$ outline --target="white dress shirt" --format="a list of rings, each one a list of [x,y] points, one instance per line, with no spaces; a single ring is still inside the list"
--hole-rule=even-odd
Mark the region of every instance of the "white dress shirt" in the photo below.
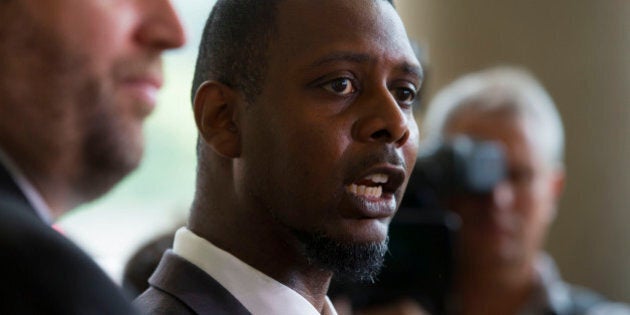
[[[40,218],[46,223],[50,225],[53,223],[53,219],[52,212],[40,194],[21,171],[9,156],[0,148],[0,162],[7,170],[32,207],[34,208]]]
[[[176,231],[173,249],[174,253],[190,262],[208,274],[225,288],[250,312],[254,315],[282,315],[286,314],[305,315],[321,315],[314,306],[298,293],[290,288],[245,263],[229,253],[215,246],[206,240],[198,236],[188,229],[184,227]],[[322,315],[338,315],[327,296]]]

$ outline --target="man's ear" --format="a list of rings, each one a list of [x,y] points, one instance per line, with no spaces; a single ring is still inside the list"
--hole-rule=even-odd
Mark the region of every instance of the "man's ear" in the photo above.
[[[565,168],[558,168],[553,175],[553,179],[552,186],[554,197],[556,198],[556,202],[560,198],[564,191],[565,187],[566,175],[564,169]]]
[[[216,81],[205,81],[198,89],[195,95],[193,107],[194,107],[194,115],[198,130],[206,143],[218,154],[224,157],[231,158],[237,157],[241,154],[239,127],[237,123],[237,116],[238,112],[237,103],[237,95],[233,89],[223,84]]]
[[[550,216],[550,221],[554,221],[557,216],[557,211],[559,200],[564,191],[566,178],[566,175],[563,167],[560,167],[552,172],[550,182],[550,186],[552,202],[554,206],[552,212]]]

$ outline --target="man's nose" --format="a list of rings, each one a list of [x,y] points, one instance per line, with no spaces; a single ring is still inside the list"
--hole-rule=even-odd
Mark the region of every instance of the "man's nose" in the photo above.
[[[491,196],[491,201],[494,207],[498,210],[504,210],[509,209],[512,204],[514,200],[514,191],[512,186],[508,181],[503,181],[496,186],[493,190]]]
[[[160,50],[175,48],[182,46],[185,42],[185,37],[183,27],[180,20],[175,11],[170,0],[143,0],[138,12],[143,16],[135,39],[142,44]]]
[[[406,113],[388,89],[384,87],[364,96],[366,102],[359,108],[360,112],[360,117],[355,124],[353,130],[354,137],[360,141],[365,142],[375,142],[392,143],[399,147],[403,146],[415,132],[416,127],[416,123],[410,110]]]

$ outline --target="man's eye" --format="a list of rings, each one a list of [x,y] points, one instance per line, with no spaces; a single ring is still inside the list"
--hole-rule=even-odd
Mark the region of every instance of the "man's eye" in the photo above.
[[[356,89],[352,82],[349,78],[338,78],[324,84],[322,87],[325,89],[338,95],[347,95],[355,92]]]
[[[412,89],[403,87],[399,88],[395,88],[392,92],[398,102],[408,104],[412,104],[416,97],[416,91]]]
[[[534,175],[532,171],[525,169],[514,169],[516,170],[512,170],[508,173],[510,181],[511,181],[516,184],[520,184],[522,185],[529,184],[533,179]]]

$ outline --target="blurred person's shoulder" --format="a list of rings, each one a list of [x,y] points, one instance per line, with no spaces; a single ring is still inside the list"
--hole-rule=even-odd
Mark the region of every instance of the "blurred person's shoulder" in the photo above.
[[[136,314],[127,300],[117,289],[115,284],[110,280],[89,256],[73,243],[41,220],[27,202],[12,195],[0,191],[0,277],[3,283],[0,293],[2,300],[0,304],[0,314],[86,314],[91,313],[102,314]]]
[[[607,299],[602,295],[592,290],[580,286],[572,285],[568,285],[570,293],[569,294],[571,302],[571,312],[566,314],[606,315],[630,315],[630,305],[623,303],[611,301]]]
[[[553,258],[546,253],[542,253],[537,261],[536,268],[542,281],[542,289],[546,302],[554,310],[553,314],[564,315],[630,315],[630,305],[624,303],[614,302],[609,300],[601,294],[591,289],[566,282],[561,277]]]

